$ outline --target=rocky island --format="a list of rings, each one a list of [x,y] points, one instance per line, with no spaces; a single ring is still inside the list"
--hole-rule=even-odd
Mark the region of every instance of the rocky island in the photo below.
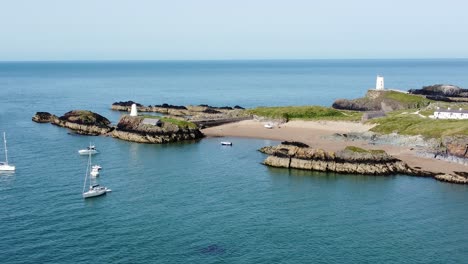
[[[149,116],[138,116],[134,117],[125,115],[120,120],[116,128],[112,133],[113,137],[128,141],[143,143],[158,143],[158,144],[198,139],[204,136],[195,124],[181,120],[165,118],[160,118]]]
[[[33,116],[32,121],[39,123],[48,123],[69,129],[78,134],[85,135],[102,135],[111,136],[123,140],[141,143],[156,143],[160,144],[188,140],[198,139],[204,136],[195,124],[181,120],[162,117],[148,116],[130,116],[126,115],[122,116],[116,126],[112,126],[110,121],[106,118],[96,113],[85,110],[74,110],[66,113],[62,116],[58,117],[47,112],[38,112]]]

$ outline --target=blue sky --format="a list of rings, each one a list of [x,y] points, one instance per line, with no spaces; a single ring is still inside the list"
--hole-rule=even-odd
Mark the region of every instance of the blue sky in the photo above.
[[[301,0],[170,0],[164,1],[148,0],[0,0],[0,60],[117,60],[270,59],[410,58],[468,58],[468,1],[460,0],[402,0],[384,1],[359,0],[345,1],[329,0],[325,1]]]

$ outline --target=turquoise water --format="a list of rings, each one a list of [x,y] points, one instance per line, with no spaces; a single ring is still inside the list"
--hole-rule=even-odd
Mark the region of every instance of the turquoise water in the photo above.
[[[197,142],[166,145],[135,144],[106,137],[71,136],[64,128],[30,122],[35,111],[48,111],[58,114],[76,108],[95,110],[116,121],[121,114],[109,111],[111,102],[130,99],[146,104],[171,103],[175,104],[204,103],[215,105],[287,105],[314,104],[329,105],[335,97],[358,97],[373,84],[376,73],[385,74],[387,86],[407,89],[435,83],[451,83],[468,87],[468,61],[306,61],[247,62],[9,63],[0,63],[0,131],[7,131],[10,159],[18,168],[15,174],[0,174],[0,255],[2,263],[75,263],[79,262],[130,263],[463,263],[467,261],[468,229],[468,186],[443,183],[428,179],[403,176],[379,177],[328,174],[269,168],[259,164],[266,156],[256,151],[259,147],[278,143],[273,141],[235,138],[209,138]],[[99,182],[114,190],[109,195],[84,201],[81,194],[87,159],[78,155],[77,150],[87,145],[93,141],[101,151],[93,160],[104,167]],[[221,147],[219,141],[233,141],[233,147]]]

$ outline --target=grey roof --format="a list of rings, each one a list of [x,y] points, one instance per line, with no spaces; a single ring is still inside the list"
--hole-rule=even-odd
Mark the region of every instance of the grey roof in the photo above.
[[[142,124],[155,125],[159,125],[157,124],[161,123],[160,119],[152,118],[144,118],[142,122]]]

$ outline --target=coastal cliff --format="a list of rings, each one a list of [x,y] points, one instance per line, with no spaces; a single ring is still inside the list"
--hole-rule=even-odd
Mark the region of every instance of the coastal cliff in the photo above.
[[[311,148],[304,144],[300,143],[283,142],[281,145],[265,147],[259,151],[269,155],[265,160],[263,164],[275,167],[292,168],[308,170],[354,174],[387,175],[400,173],[409,174],[415,174],[414,170],[405,163],[400,160],[395,158],[380,150],[366,150],[355,147],[348,147],[338,152],[331,152],[320,149]]]
[[[141,143],[160,143],[158,144],[188,140],[192,140],[201,138],[204,136],[198,128],[192,123],[164,118],[157,124],[144,124],[145,117],[141,116],[134,117],[128,116],[123,116],[119,122],[116,129],[112,132],[112,136],[123,140]]]

